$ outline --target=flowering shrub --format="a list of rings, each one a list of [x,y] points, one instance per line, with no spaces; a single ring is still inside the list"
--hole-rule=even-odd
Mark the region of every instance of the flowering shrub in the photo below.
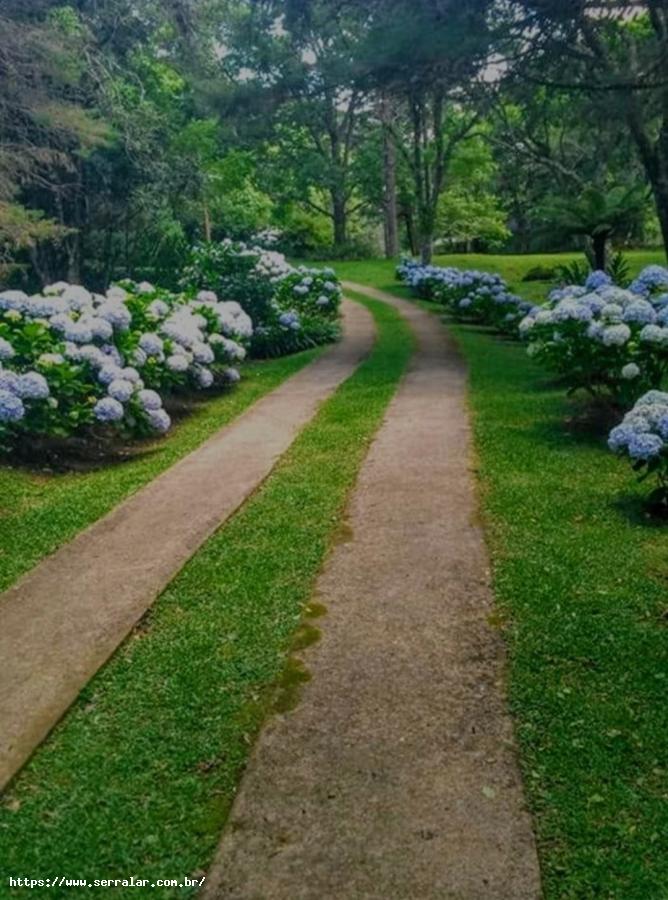
[[[499,275],[471,270],[462,270],[450,267],[423,266],[414,261],[404,259],[397,269],[397,274],[418,296],[442,303],[456,319],[470,321],[490,326],[508,333],[516,333],[520,321],[532,308],[532,304],[512,294],[505,282]]]
[[[278,247],[284,239],[284,235],[281,230],[274,228],[267,228],[254,234],[251,239],[252,245],[258,247],[270,250]]]
[[[113,426],[131,437],[167,430],[171,424],[160,393],[183,387],[203,388],[239,377],[228,365],[243,358],[245,350],[235,338],[247,341],[251,336],[250,321],[237,304],[221,303],[211,294],[190,301],[157,290],[151,285],[128,282],[112,287],[105,295],[93,294],[82,287],[61,282],[45,288],[42,295],[28,296],[20,291],[0,292],[0,441],[7,447],[25,434],[64,438],[97,426]]]
[[[442,282],[459,273],[460,270],[429,265],[424,265],[417,261],[410,259],[403,259],[397,268],[396,272],[398,279],[407,285],[415,294],[423,299],[436,300],[435,293],[436,289]]]
[[[254,323],[261,323],[268,318],[270,304],[275,292],[275,283],[284,275],[291,271],[291,267],[280,253],[227,239],[219,243],[198,244],[192,249],[189,261],[182,274],[181,283],[185,291],[211,290],[225,300],[238,302],[249,315]]]
[[[643,295],[616,287],[604,273],[591,274],[584,286],[568,286],[551,292],[547,307],[534,307],[519,325],[520,334],[529,341],[529,352],[564,379],[572,391],[581,388],[593,394],[604,392],[621,402],[631,402],[643,391],[660,386],[668,366],[668,295],[652,295],[649,291]]]
[[[251,354],[257,358],[269,358],[298,352],[337,340],[340,336],[340,328],[337,321],[313,315],[301,314],[295,310],[281,311],[276,307],[276,317],[271,322],[255,328],[251,345]]]
[[[611,450],[629,458],[635,471],[639,473],[642,479],[655,475],[659,483],[650,498],[652,504],[661,507],[664,512],[668,511],[668,393],[653,390],[641,397],[623,419],[622,423],[611,431],[608,442]]]
[[[112,290],[123,291],[125,305],[132,315],[132,327],[120,342],[120,350],[138,367],[142,378],[150,387],[169,390],[210,388],[215,383],[223,383],[229,380],[229,365],[244,360],[246,353],[245,345],[253,337],[251,320],[238,303],[231,301],[220,302],[214,292],[200,291],[195,298],[189,300],[146,284],[137,286],[130,282],[124,282]]]
[[[337,339],[340,333],[337,323],[341,298],[341,286],[332,269],[293,268],[281,253],[227,240],[219,244],[200,245],[194,249],[190,265],[184,272],[182,282],[187,289],[213,288],[226,298],[237,300],[252,318],[255,328],[249,350],[256,357],[275,356],[298,351]]]
[[[639,276],[632,282],[629,288],[632,292],[644,296],[648,296],[654,294],[668,291],[668,269],[658,265],[651,265],[643,269]]]
[[[342,293],[340,284],[334,270],[299,267],[285,275],[278,281],[275,299],[277,306],[283,310],[293,310],[303,314],[317,315],[330,319],[338,318]]]

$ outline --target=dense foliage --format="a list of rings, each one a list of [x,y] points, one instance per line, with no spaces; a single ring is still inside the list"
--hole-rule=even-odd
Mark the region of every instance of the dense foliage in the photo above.
[[[204,389],[238,380],[238,371],[231,365],[242,360],[252,332],[251,320],[235,302],[218,302],[216,295],[204,292],[192,299],[155,289],[151,284],[126,281],[109,289],[104,295],[92,293],[82,287],[61,282],[48,286],[42,294],[29,296],[15,289],[0,293],[0,441],[6,448],[31,435],[46,438],[62,438],[115,427],[128,436],[141,436],[154,432],[166,432],[171,420],[163,408],[163,396],[180,390]]]
[[[657,241],[668,220],[661,127],[668,28],[655,3],[616,4],[600,16],[588,1],[565,19],[559,4],[523,2],[377,2],[206,0],[202,3],[108,0],[102,3],[6,0],[0,18],[0,277],[29,291],[62,279],[103,289],[126,273],[174,288],[193,243],[250,241],[255,233],[278,227],[286,253],[319,256],[397,254],[402,247],[428,261],[434,246],[468,250],[503,246],[521,250],[583,247],[596,267],[609,267],[611,243]],[[564,54],[571,64],[567,80],[558,74]]]
[[[238,301],[254,322],[255,326],[250,352],[257,357],[270,357],[305,349],[335,340],[339,335],[339,310],[342,293],[340,284],[333,269],[292,267],[281,253],[263,248],[256,243],[248,244],[227,239],[220,243],[200,244],[193,249],[181,279],[183,287],[190,293],[202,288],[216,291],[225,298]]]

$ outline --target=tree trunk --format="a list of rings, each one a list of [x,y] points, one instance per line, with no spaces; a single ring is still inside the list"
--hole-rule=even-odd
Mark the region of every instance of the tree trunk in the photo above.
[[[661,230],[665,253],[668,257],[668,113],[664,113],[663,121],[658,140],[653,139],[645,125],[637,100],[632,92],[628,92],[624,97],[629,128],[650,183]],[[668,104],[668,97],[664,107]]]
[[[410,250],[411,256],[415,257],[418,252],[418,247],[415,232],[413,214],[410,209],[406,209],[403,214],[405,221],[407,242]]]
[[[420,204],[421,208],[418,211],[419,238],[421,262],[426,265],[430,265],[433,257],[433,247],[434,243],[436,211],[431,199],[426,199]]]
[[[606,271],[607,265],[607,250],[608,236],[606,232],[602,234],[595,234],[592,238],[592,245],[594,266],[595,270]]]
[[[431,264],[433,257],[433,239],[431,235],[426,233],[421,235],[420,244],[420,256],[421,262],[425,265]]]
[[[208,205],[204,203],[203,214],[204,236],[207,243],[211,243],[212,237],[211,220]]]
[[[334,245],[337,247],[343,247],[347,242],[347,216],[346,199],[342,190],[335,188],[331,190],[332,202],[332,213],[334,233]]]
[[[668,257],[668,184],[665,179],[658,178],[655,180],[651,178],[652,192],[655,206],[659,223],[666,256]]]
[[[386,98],[382,98],[380,106],[380,115],[383,126],[383,164],[385,257],[394,259],[399,253],[398,212],[396,162],[396,147],[390,126],[391,122],[391,109]]]

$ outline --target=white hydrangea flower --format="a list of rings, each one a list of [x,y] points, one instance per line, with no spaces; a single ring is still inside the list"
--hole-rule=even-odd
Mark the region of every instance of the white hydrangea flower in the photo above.
[[[640,373],[640,369],[637,365],[633,363],[629,363],[622,368],[621,373],[623,379],[628,380],[633,380],[639,377]]]

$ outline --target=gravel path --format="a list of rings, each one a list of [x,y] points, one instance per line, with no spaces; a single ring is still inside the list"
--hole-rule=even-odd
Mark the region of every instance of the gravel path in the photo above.
[[[66,711],[87,682],[116,649],[160,593],[208,537],[245,501],[264,479],[320,405],[352,373],[371,348],[375,332],[371,316],[361,305],[346,303],[344,339],[194,451],[45,560],[0,597],[0,786],[1,790]]]
[[[457,351],[435,318],[414,305],[352,283],[347,287],[392,304],[406,316],[418,336],[418,350],[365,462],[349,508],[350,536],[335,548],[320,579],[316,598],[327,607],[320,643],[301,654],[312,676],[295,711],[269,720],[254,751],[204,891],[207,900],[413,900],[451,898],[462,900],[534,900],[540,896],[539,872],[530,817],[526,812],[504,693],[504,649],[499,635],[487,624],[492,605],[486,550],[477,515],[466,402],[466,371]]]

